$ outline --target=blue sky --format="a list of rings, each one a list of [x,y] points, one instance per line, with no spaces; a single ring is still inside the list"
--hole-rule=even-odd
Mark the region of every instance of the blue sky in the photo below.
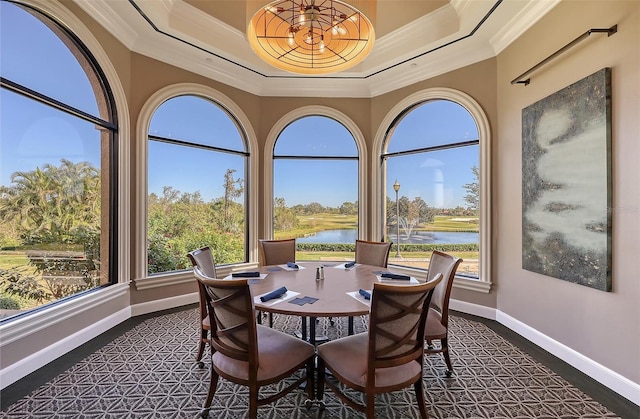
[[[99,167],[100,163],[99,133],[92,124],[86,123],[2,89],[0,100],[2,119],[0,123],[0,183],[8,186],[12,172],[31,170],[45,163],[60,165],[60,158],[66,158],[75,162],[88,161]],[[43,25],[23,13],[16,13],[16,7],[3,1],[0,26],[1,73],[4,77],[33,88],[93,115],[99,116],[91,86],[81,67],[65,46]],[[478,146],[391,158],[388,162],[386,193],[391,198],[396,197],[392,185],[397,178],[401,185],[400,196],[421,197],[431,206],[444,207],[465,206],[463,185],[475,181],[470,168],[478,162]],[[235,178],[244,178],[243,156],[149,143],[149,191],[161,194],[163,186],[170,186],[184,192],[200,192],[205,200],[223,196],[224,174],[228,168],[236,170]],[[274,191],[276,197],[284,197],[288,206],[315,202],[334,207],[358,200],[357,160],[304,160],[275,160],[274,165]],[[179,138],[242,152],[244,147],[240,131],[227,114],[208,101],[180,98],[165,103],[159,109],[150,126],[150,133],[171,138]],[[434,101],[416,108],[400,121],[393,132],[388,151],[393,152],[478,138],[474,121],[462,107],[445,101]],[[354,139],[344,126],[328,118],[313,116],[294,121],[282,132],[274,150],[274,155],[357,157],[357,149]]]

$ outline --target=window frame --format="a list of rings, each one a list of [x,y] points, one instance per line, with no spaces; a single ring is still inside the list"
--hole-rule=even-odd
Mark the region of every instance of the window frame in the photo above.
[[[322,116],[330,118],[343,125],[353,137],[356,144],[358,155],[358,239],[365,239],[368,235],[368,224],[366,215],[368,182],[366,175],[367,171],[366,155],[366,144],[363,134],[353,120],[343,113],[330,107],[315,105],[311,105],[298,108],[282,116],[272,127],[266,139],[264,153],[264,180],[263,189],[264,193],[263,212],[264,231],[262,239],[273,239],[274,187],[274,150],[278,138],[285,128],[299,119],[311,116]]]
[[[179,83],[161,88],[147,100],[141,109],[136,130],[138,139],[137,146],[138,163],[137,168],[136,200],[135,205],[136,220],[135,241],[139,244],[135,249],[134,277],[144,281],[136,281],[137,290],[178,283],[185,279],[192,280],[192,273],[188,270],[164,272],[151,274],[147,273],[147,229],[148,215],[147,210],[148,186],[147,178],[148,172],[148,145],[149,129],[152,118],[159,106],[166,101],[177,96],[198,96],[212,101],[233,117],[239,129],[243,131],[246,147],[245,151],[247,162],[245,168],[246,237],[245,250],[248,259],[245,263],[231,264],[231,266],[256,264],[258,259],[257,244],[257,213],[251,209],[256,207],[258,193],[257,188],[257,180],[258,160],[255,156],[257,148],[257,139],[249,119],[239,106],[232,100],[221,92],[209,87],[193,83]]]
[[[372,224],[378,230],[378,234],[384,234],[385,225],[386,189],[387,180],[386,167],[383,157],[386,153],[386,148],[388,144],[387,138],[392,131],[395,121],[408,110],[415,106],[430,100],[447,100],[458,104],[466,109],[475,120],[478,130],[478,136],[480,152],[479,161],[480,177],[480,225],[479,234],[480,242],[479,279],[457,276],[454,281],[454,287],[484,293],[489,293],[491,289],[491,238],[492,234],[491,219],[491,136],[489,121],[483,109],[472,97],[465,93],[451,88],[430,88],[412,94],[397,103],[386,115],[381,122],[374,138],[372,158],[372,178],[376,183],[372,188],[372,204],[376,210],[372,212]],[[400,269],[419,274],[424,269],[409,268],[397,266]]]
[[[130,149],[123,144],[129,138],[131,130],[127,97],[119,76],[109,56],[91,31],[78,17],[62,4],[48,0],[21,0],[19,4],[39,11],[64,28],[91,53],[94,61],[101,71],[101,75],[110,88],[112,96],[112,111],[118,116],[116,137],[117,149],[113,150],[110,157],[116,161],[117,174],[113,200],[115,207],[113,218],[116,225],[112,226],[110,233],[113,243],[118,243],[113,254],[117,259],[117,264],[110,273],[113,281],[110,285],[75,295],[48,306],[28,312],[23,316],[10,318],[0,324],[0,332],[3,336],[1,348],[33,335],[34,328],[45,329],[58,327],[61,322],[72,317],[76,318],[84,312],[95,312],[96,307],[121,304],[122,301],[128,300],[130,271],[130,250],[131,246],[129,197],[130,193]],[[22,377],[54,360],[66,351],[66,346],[53,344],[44,355],[36,359],[26,358],[29,362],[18,361],[3,370],[3,385],[10,385]],[[90,331],[81,330],[73,336],[77,339],[83,339],[87,341],[113,326],[104,322],[93,326]],[[110,318],[126,320],[121,310]]]
[[[40,310],[61,301],[73,300],[75,296],[85,294],[110,285],[121,283],[127,276],[129,246],[118,246],[119,238],[128,238],[128,233],[124,226],[128,217],[128,209],[123,210],[119,204],[127,197],[125,186],[129,178],[128,165],[129,156],[127,148],[121,146],[122,139],[130,133],[127,119],[118,116],[128,115],[128,104],[117,74],[107,54],[88,28],[64,7],[44,0],[27,0],[20,2],[11,2],[17,7],[33,11],[34,18],[38,19],[37,14],[44,16],[50,22],[41,22],[46,26],[70,49],[72,54],[83,56],[76,59],[93,85],[93,94],[105,109],[106,119],[101,115],[94,115],[61,101],[7,79],[2,79],[3,88],[83,121],[94,124],[107,138],[109,146],[108,157],[101,153],[101,173],[106,169],[108,185],[101,193],[101,200],[108,203],[109,211],[107,215],[108,237],[100,240],[106,247],[100,251],[107,255],[107,277],[98,287],[72,295],[25,313],[26,316],[31,312]]]

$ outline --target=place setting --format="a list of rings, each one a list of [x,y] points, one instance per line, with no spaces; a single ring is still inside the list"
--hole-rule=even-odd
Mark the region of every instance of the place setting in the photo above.
[[[420,282],[414,277],[407,275],[402,274],[398,274],[386,271],[375,271],[371,273],[373,273],[376,275],[377,281],[382,282],[402,283],[413,284],[419,284]]]

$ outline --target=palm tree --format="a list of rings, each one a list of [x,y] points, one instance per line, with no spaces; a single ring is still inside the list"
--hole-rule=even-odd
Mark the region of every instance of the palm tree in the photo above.
[[[79,228],[99,231],[100,223],[100,172],[88,162],[75,163],[63,159],[59,168],[50,164],[45,164],[42,169],[38,167],[32,171],[21,171],[13,173],[11,177],[12,185],[3,189],[3,194],[0,200],[0,218],[5,222],[14,222],[19,226],[23,239],[30,243],[56,243],[73,242],[74,231]]]

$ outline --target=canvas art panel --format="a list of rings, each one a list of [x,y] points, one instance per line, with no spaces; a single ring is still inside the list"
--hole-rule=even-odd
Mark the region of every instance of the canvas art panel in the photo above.
[[[522,168],[523,218],[522,261],[523,269],[605,291],[611,290],[611,128],[611,69],[605,68],[523,109],[522,114]]]

